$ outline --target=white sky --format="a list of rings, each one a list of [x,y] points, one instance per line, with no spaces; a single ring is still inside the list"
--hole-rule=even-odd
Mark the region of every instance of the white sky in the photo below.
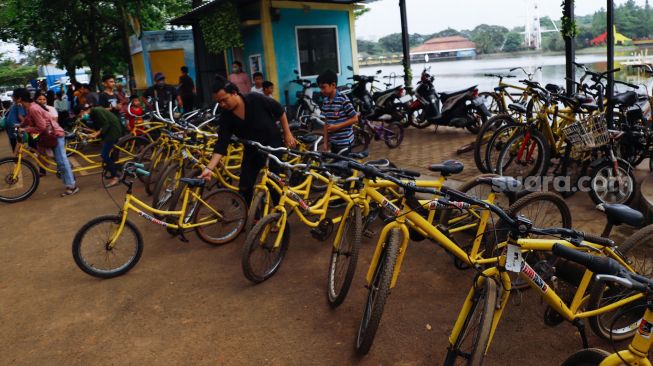
[[[410,33],[432,34],[450,27],[456,29],[472,29],[479,24],[503,25],[510,29],[516,26],[524,25],[526,21],[528,5],[534,0],[406,0],[407,4],[408,29]],[[375,40],[388,34],[401,32],[398,0],[380,0],[367,5],[371,10],[356,21],[356,35],[358,39]],[[576,7],[574,12],[578,15],[585,15],[592,14],[607,4],[607,0],[575,0]],[[549,16],[554,19],[560,19],[562,11],[560,5],[562,0],[539,0],[540,17]],[[615,0],[615,6],[626,2],[626,0]],[[638,4],[644,6],[645,0],[634,0]]]

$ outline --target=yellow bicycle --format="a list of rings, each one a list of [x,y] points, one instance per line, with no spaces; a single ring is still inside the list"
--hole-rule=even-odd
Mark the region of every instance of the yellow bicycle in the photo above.
[[[183,231],[195,230],[200,239],[211,245],[220,245],[228,243],[235,239],[244,228],[246,216],[246,203],[238,193],[224,189],[215,190],[203,196],[205,180],[196,178],[181,178],[185,186],[180,210],[171,211],[156,210],[132,195],[133,178],[139,175],[148,175],[142,164],[128,163],[124,166],[121,182],[128,187],[124,203],[118,215],[108,215],[96,217],[84,225],[76,234],[72,246],[73,258],[80,269],[91,276],[102,278],[111,278],[125,274],[136,265],[142,255],[143,243],[141,234],[135,224],[128,220],[129,211],[133,211],[155,224],[163,226],[178,233],[183,241],[187,241]],[[168,222],[157,219],[147,212],[171,218],[177,218],[176,222]]]

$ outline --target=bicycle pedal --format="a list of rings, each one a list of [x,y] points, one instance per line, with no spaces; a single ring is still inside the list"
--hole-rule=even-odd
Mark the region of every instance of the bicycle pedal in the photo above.
[[[180,241],[185,242],[183,243],[188,243],[189,241],[185,236],[185,235],[182,231],[181,233],[180,231],[179,236]]]

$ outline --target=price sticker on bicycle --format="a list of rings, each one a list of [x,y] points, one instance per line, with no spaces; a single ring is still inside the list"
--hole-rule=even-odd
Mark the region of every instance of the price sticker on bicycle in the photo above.
[[[523,261],[523,256],[522,258],[520,247],[512,244],[508,244],[507,246],[506,261],[505,268],[509,271],[518,273],[521,272]]]

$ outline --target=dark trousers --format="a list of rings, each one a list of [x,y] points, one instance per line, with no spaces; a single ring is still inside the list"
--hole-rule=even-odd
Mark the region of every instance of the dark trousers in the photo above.
[[[111,156],[111,151],[113,147],[117,141],[113,140],[114,141],[104,141],[102,145],[101,154],[103,161],[105,165],[105,170],[110,173],[110,178],[118,177],[116,165]]]
[[[187,95],[181,96],[182,101],[184,110],[184,112],[189,112],[193,110],[194,108],[194,95],[190,94],[192,95]]]
[[[256,151],[252,151],[247,148],[244,153],[243,160],[241,164],[241,171],[239,183],[239,192],[248,204],[249,205],[253,197],[254,187],[256,185],[259,172],[265,166],[266,156]],[[271,171],[278,174],[280,171],[280,167],[275,162],[271,161],[269,165],[270,172]],[[279,196],[277,192],[272,190],[270,193],[272,201],[276,204],[279,200]]]

